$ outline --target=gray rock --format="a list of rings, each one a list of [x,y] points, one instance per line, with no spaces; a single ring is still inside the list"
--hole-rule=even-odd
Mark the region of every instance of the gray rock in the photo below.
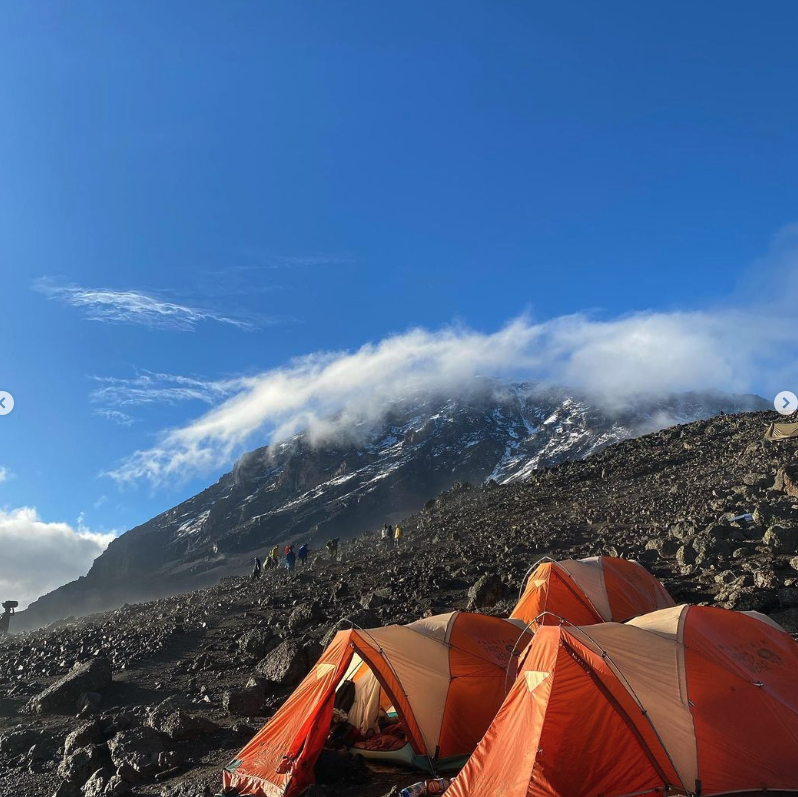
[[[288,625],[290,631],[296,632],[301,630],[324,619],[324,614],[319,603],[315,601],[302,604],[296,607],[289,616]]]
[[[112,682],[112,674],[110,661],[103,657],[98,657],[88,662],[76,665],[71,671],[31,700],[28,705],[28,710],[38,713],[47,712],[72,711],[77,701],[84,692],[100,691]]]
[[[83,787],[82,794],[86,797],[103,797],[108,779],[108,774],[105,769],[97,769],[87,781]]]
[[[494,606],[503,598],[506,593],[506,588],[500,576],[494,573],[481,576],[470,589],[468,595],[470,608],[490,608]]]
[[[265,697],[264,689],[260,686],[256,686],[237,690],[231,690],[224,693],[222,703],[223,707],[227,713],[233,716],[259,716],[263,709]]]
[[[78,749],[90,745],[99,744],[104,740],[101,724],[97,719],[83,724],[67,736],[64,745],[64,756],[69,755]]]
[[[80,788],[74,784],[67,781],[61,781],[52,796],[53,797],[81,797],[81,792]]]
[[[98,747],[94,745],[88,745],[74,751],[69,755],[64,757],[58,768],[58,774],[60,778],[81,788],[86,782],[97,770],[102,768],[104,764],[103,758]]]
[[[798,553],[798,528],[791,527],[787,528],[779,526],[773,526],[768,528],[763,537],[763,543],[771,547],[776,551],[782,553]]]
[[[19,729],[6,734],[0,737],[0,752],[16,755],[27,751],[40,740],[41,732],[31,729]]]
[[[126,765],[143,778],[153,777],[158,771],[158,755],[166,750],[160,734],[151,727],[143,726],[117,733],[108,743],[108,747],[112,762],[117,769],[117,774],[135,784],[136,780],[131,780],[122,773],[128,771],[122,767]]]
[[[260,627],[250,631],[243,635],[239,641],[239,649],[243,653],[253,657],[258,660],[262,659],[276,644],[275,636],[270,629],[266,627]]]
[[[125,797],[131,793],[131,786],[117,775],[112,775],[105,787],[105,795],[108,797]]]
[[[189,714],[181,709],[179,709],[167,715],[158,729],[175,741],[181,741],[200,738],[217,731],[219,727],[216,723],[204,717]]]
[[[778,469],[775,478],[773,486],[773,490],[781,491],[794,498],[798,498],[798,467],[793,465],[789,465]]]
[[[649,540],[646,544],[646,550],[652,550],[659,554],[659,556],[666,558],[671,558],[675,557],[680,547],[679,542],[668,537],[659,537]]]
[[[299,683],[308,672],[321,653],[321,647],[316,643],[305,644],[296,640],[285,640],[257,665],[256,671],[268,681],[285,686],[293,686]]]
[[[98,711],[102,704],[103,697],[99,692],[93,691],[89,691],[81,694],[76,703],[76,707],[79,713],[85,715],[94,713]]]

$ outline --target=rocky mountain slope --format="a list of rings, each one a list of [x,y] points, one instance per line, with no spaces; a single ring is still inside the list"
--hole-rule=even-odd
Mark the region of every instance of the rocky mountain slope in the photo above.
[[[477,383],[467,395],[458,399],[421,395],[398,400],[379,424],[355,426],[326,441],[313,443],[308,433],[248,453],[212,487],[117,538],[95,562],[88,575],[39,599],[18,621],[29,628],[72,614],[76,615],[206,586],[241,570],[243,564],[275,542],[302,540],[320,548],[329,537],[347,538],[421,508],[427,500],[459,481],[509,483],[526,478],[537,468],[587,456],[612,443],[655,429],[727,412],[761,408],[767,403],[755,396],[685,394],[640,404],[632,410],[609,412],[590,403],[585,396],[559,389],[541,389],[529,384],[486,381]]]
[[[343,546],[341,562],[317,555],[310,568],[290,581],[273,572],[254,584],[244,576],[227,579],[211,588],[72,621],[47,630],[0,639],[0,794],[31,797],[85,797],[128,794],[197,797],[218,790],[221,768],[276,709],[345,617],[366,628],[466,607],[497,614],[509,613],[528,569],[542,555],[562,558],[604,553],[640,558],[663,582],[677,600],[768,612],[792,632],[798,632],[798,441],[766,442],[762,433],[776,414],[760,412],[703,420],[612,445],[590,457],[535,471],[531,478],[506,485],[455,485],[403,522],[406,543],[400,551],[382,549],[375,534],[363,534]],[[376,797],[418,779],[411,771],[381,771],[367,785],[327,787],[319,792],[334,797]],[[52,686],[72,671],[72,686]]]

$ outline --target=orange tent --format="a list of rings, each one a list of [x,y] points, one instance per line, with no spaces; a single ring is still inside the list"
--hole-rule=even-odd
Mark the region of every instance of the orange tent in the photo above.
[[[684,605],[655,612],[623,624],[607,623],[587,627],[541,626],[527,650],[518,678],[484,738],[447,793],[447,797],[484,797],[495,793],[507,797],[622,797],[668,791],[681,794],[708,795],[798,790],[798,646],[786,632],[768,619],[716,608]]]
[[[544,611],[556,615],[540,618],[540,624],[557,623],[562,618],[575,625],[585,625],[608,621],[622,622],[645,613],[673,606],[674,602],[662,584],[639,563],[621,558],[599,556],[578,560],[549,561],[540,563],[528,578],[524,592],[510,617],[532,624]]]
[[[476,747],[502,703],[513,680],[506,674],[514,651],[523,649],[531,638],[521,622],[459,611],[420,620],[405,626],[389,626],[366,631],[358,629],[339,632],[307,677],[268,723],[223,771],[224,786],[236,788],[241,794],[272,797],[296,795],[314,781],[314,766],[330,731],[336,691],[346,680],[354,682],[355,697],[348,721],[362,730],[377,729],[378,709],[392,706],[404,727],[410,748],[409,762],[432,771],[462,764]]]

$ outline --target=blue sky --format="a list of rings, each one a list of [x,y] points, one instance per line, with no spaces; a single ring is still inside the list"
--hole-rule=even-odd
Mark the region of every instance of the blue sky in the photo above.
[[[173,463],[165,478],[116,480],[102,475],[238,394],[241,374],[252,377],[319,351],[350,351],[419,326],[433,332],[453,323],[490,336],[521,315],[537,323],[581,312],[606,320],[642,312],[671,320],[732,306],[765,261],[775,283],[792,259],[792,224],[798,221],[795,3],[484,2],[394,3],[338,2],[60,3],[5,3],[0,10],[0,326],[0,389],[14,393],[17,408],[0,420],[0,508],[35,507],[41,521],[106,532],[128,528],[188,496],[223,472],[236,451],[265,440],[267,433],[232,437],[197,469]],[[730,373],[723,387],[770,389],[765,378],[724,362]]]

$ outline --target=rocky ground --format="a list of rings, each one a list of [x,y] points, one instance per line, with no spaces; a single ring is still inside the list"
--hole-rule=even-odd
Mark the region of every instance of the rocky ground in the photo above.
[[[798,632],[798,465],[795,442],[765,442],[762,435],[775,413],[750,413],[700,421],[615,445],[588,459],[538,471],[526,482],[505,486],[455,486],[404,523],[405,536],[401,550],[383,550],[376,534],[365,534],[343,547],[341,561],[330,562],[322,552],[290,581],[273,571],[254,583],[242,576],[187,595],[140,604],[0,640],[0,793],[3,797],[127,795],[193,796],[218,792],[221,769],[276,709],[318,655],[325,641],[346,618],[364,627],[413,621],[417,616],[468,608],[499,614],[509,613],[527,570],[540,556],[579,557],[602,553],[641,559],[664,583],[677,600],[768,612],[792,632]],[[418,779],[412,772],[376,771],[370,785],[328,788],[329,795],[375,796]],[[754,520],[730,521],[748,512]]]

